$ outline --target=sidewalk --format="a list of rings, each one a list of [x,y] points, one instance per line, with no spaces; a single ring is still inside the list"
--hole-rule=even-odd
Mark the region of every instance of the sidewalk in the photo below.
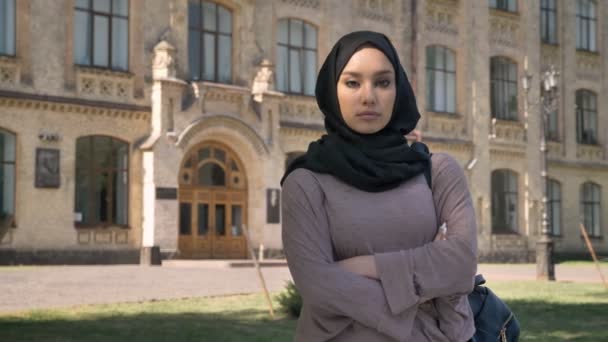
[[[146,301],[167,299],[226,295],[262,292],[256,271],[251,261],[245,260],[206,260],[202,261],[184,260],[164,261],[162,267],[131,265],[92,266],[46,266],[0,267],[0,312],[18,311],[39,308],[51,308],[90,304]],[[491,287],[492,281],[509,280],[535,280],[535,265],[531,264],[496,265],[490,264],[479,265],[478,273],[482,273]],[[291,277],[284,260],[270,260],[263,263],[262,270],[269,292],[281,291]],[[583,282],[601,282],[599,276],[592,265],[561,266],[556,265],[556,276],[558,281]],[[608,276],[608,270],[603,270]]]

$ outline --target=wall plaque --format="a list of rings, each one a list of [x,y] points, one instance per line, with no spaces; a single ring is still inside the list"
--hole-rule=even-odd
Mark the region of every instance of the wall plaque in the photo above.
[[[177,199],[177,188],[156,187],[155,194],[156,192],[156,199]]]
[[[60,151],[57,149],[37,148],[36,151],[35,180],[35,187],[40,188],[60,188]]]

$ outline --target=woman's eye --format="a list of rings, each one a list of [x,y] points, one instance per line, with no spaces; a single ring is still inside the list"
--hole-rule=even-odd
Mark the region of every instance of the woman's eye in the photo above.
[[[354,88],[358,86],[360,84],[357,81],[349,80],[345,82],[345,85],[350,88]]]
[[[387,87],[391,84],[390,80],[380,80],[376,82],[379,87],[385,88]]]

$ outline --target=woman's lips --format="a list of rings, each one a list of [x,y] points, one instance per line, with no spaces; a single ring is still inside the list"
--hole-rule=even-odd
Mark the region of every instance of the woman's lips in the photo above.
[[[378,118],[379,116],[380,118],[380,114],[376,112],[369,112],[365,111],[367,112],[362,112],[356,115],[358,117],[364,120],[373,120]]]

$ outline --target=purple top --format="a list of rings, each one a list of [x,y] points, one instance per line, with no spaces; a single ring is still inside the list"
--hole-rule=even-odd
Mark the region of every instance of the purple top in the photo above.
[[[297,325],[295,341],[315,342],[326,341],[370,342],[379,341],[468,341],[475,331],[472,313],[466,295],[473,289],[477,247],[475,214],[464,174],[456,160],[447,154],[440,153],[432,155],[432,193],[422,173],[394,189],[378,193],[363,192],[327,174],[320,174],[304,169],[297,169],[288,176],[283,185],[282,207],[283,223],[282,239],[290,271],[303,300],[303,308]],[[336,261],[361,255],[374,255],[380,281],[343,270]],[[447,222],[447,241],[433,241],[441,222]]]

